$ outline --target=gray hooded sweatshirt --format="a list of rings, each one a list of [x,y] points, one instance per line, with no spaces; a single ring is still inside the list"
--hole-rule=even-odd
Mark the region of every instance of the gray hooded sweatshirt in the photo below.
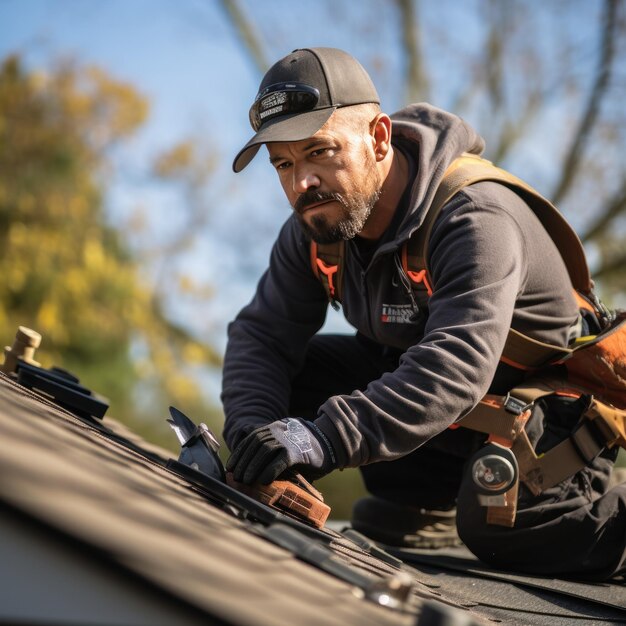
[[[353,241],[347,241],[342,290],[343,313],[352,326],[374,342],[403,351],[397,369],[371,382],[365,390],[331,397],[319,407],[316,424],[333,443],[341,468],[400,458],[434,437],[470,411],[491,388],[510,326],[543,342],[565,346],[578,313],[567,271],[557,249],[530,208],[514,192],[494,182],[480,182],[459,192],[441,211],[430,236],[427,261],[433,288],[426,323],[402,312],[412,306],[410,290],[401,278],[398,257],[402,245],[421,224],[448,165],[464,152],[481,154],[485,143],[462,119],[426,104],[414,104],[393,115],[393,141],[409,153],[416,167],[406,214],[396,219],[363,268]],[[224,438],[231,449],[245,431],[287,416],[291,381],[302,365],[308,340],[323,326],[328,304],[326,293],[311,269],[309,243],[293,215],[285,223],[273,247],[268,268],[260,280],[253,299],[230,325],[224,364],[222,398],[225,414]]]

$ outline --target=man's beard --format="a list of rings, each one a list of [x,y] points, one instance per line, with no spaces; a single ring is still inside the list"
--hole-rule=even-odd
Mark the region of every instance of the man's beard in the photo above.
[[[313,190],[307,191],[299,197],[294,206],[297,217],[304,232],[312,239],[318,243],[323,244],[352,239],[361,232],[374,207],[380,196],[381,191],[378,185],[370,195],[358,193],[349,198],[335,192],[320,192]],[[312,204],[329,200],[337,202],[341,208],[341,214],[337,220],[332,223],[324,214],[313,216],[310,223],[305,221],[301,212],[303,208]]]

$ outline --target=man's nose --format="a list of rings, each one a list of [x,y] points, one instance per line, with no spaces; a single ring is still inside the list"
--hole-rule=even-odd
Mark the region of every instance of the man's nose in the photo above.
[[[316,188],[320,186],[321,182],[318,176],[311,170],[308,168],[305,167],[301,168],[294,168],[293,175],[293,189],[295,193],[300,194],[304,193],[311,188]]]

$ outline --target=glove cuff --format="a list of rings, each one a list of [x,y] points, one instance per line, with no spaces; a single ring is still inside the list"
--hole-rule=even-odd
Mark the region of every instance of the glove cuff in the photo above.
[[[344,468],[347,464],[348,460],[345,450],[338,432],[332,425],[327,422],[320,424],[320,419],[306,423],[312,432],[320,442],[322,446],[329,451],[329,457],[332,461],[333,469]]]
[[[327,454],[326,456],[330,461],[333,468],[337,467],[337,461],[335,452],[333,447],[329,439],[319,427],[313,422],[305,422],[306,424]]]

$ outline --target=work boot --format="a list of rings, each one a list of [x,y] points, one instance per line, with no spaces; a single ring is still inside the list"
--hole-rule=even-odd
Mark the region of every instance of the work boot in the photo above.
[[[459,545],[461,544],[456,527],[456,508],[447,511],[429,510],[397,504],[372,496],[359,499],[353,507],[352,528],[375,541],[390,546],[399,547],[433,549]]]

